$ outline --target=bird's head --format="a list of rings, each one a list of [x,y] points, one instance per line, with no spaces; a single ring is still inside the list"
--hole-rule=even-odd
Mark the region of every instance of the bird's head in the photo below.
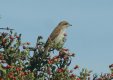
[[[63,28],[68,28],[69,26],[73,26],[66,21],[62,21],[57,25]]]

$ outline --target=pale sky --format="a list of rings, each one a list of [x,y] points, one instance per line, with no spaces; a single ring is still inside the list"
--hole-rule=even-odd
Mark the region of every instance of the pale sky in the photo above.
[[[80,68],[86,68],[86,66],[89,70],[93,70],[94,73],[108,72],[109,71],[108,66],[113,63],[113,0],[0,0],[0,16],[2,17],[0,20],[0,27],[6,27],[8,26],[15,29],[18,33],[22,33],[23,41],[29,41],[34,45],[36,41],[36,39],[38,35],[42,35],[43,36],[45,41],[51,32],[61,20],[67,20],[70,24],[74,25],[67,30],[68,36],[67,43],[66,41],[65,47],[71,49],[69,50],[77,54],[75,58],[73,58],[72,67],[76,64],[80,65]]]

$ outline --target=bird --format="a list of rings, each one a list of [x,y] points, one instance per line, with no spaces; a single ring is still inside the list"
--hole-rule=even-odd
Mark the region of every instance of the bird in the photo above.
[[[48,38],[44,46],[44,54],[47,54],[51,49],[55,49],[58,50],[62,48],[66,39],[65,35],[66,33],[67,28],[70,26],[72,26],[70,23],[64,20],[60,22],[53,31]]]

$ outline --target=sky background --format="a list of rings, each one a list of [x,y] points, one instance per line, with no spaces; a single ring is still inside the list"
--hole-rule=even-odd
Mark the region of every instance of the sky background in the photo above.
[[[14,28],[16,32],[21,33],[22,33],[23,41],[30,41],[32,45],[34,45],[36,41],[36,39],[38,35],[43,35],[45,42],[49,35],[59,22],[63,20],[67,20],[69,23],[73,25],[67,30],[68,36],[67,43],[66,41],[65,47],[70,49],[70,51],[76,53],[76,55],[74,59],[73,57],[72,67],[76,64],[80,65],[80,68],[88,68],[89,70],[93,70],[93,73],[109,72],[108,66],[113,63],[113,0],[0,0],[0,16],[2,17],[0,20],[0,27],[7,27]]]

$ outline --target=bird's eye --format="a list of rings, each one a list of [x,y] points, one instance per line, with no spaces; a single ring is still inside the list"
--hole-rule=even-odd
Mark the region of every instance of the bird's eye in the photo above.
[[[68,23],[64,23],[64,25],[68,25]]]

